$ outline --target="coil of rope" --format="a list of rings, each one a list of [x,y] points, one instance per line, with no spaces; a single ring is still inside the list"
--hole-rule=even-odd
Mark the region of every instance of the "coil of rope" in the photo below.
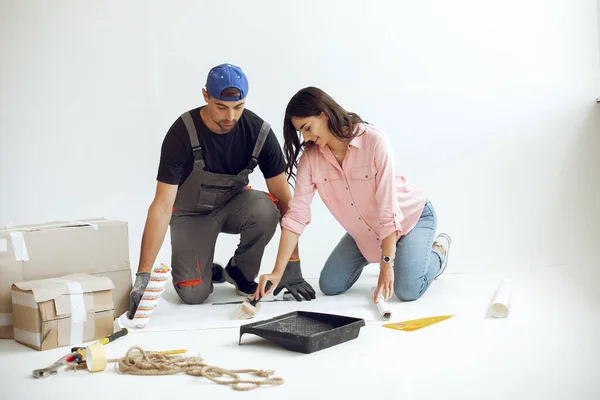
[[[231,386],[234,390],[243,391],[252,390],[264,385],[280,385],[285,382],[281,377],[272,376],[275,371],[251,369],[227,369],[206,364],[200,356],[185,356],[174,354],[165,354],[158,352],[146,352],[141,347],[133,346],[127,352],[124,357],[106,360],[107,364],[115,362],[115,370],[121,374],[154,376],[163,375],[172,375],[180,373],[185,373],[192,376],[204,377],[218,384]],[[67,368],[73,370],[86,369],[86,362]],[[239,374],[249,374],[263,379],[242,379]]]

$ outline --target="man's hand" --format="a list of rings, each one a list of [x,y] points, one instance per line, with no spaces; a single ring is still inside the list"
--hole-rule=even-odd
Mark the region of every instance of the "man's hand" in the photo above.
[[[316,294],[315,291],[309,283],[304,280],[301,270],[300,260],[295,261],[289,261],[278,284],[273,281],[273,286],[276,287],[273,293],[276,297],[282,289],[287,289],[292,294],[297,301],[302,301],[301,295],[304,299],[309,301],[316,298]]]
[[[150,276],[151,274],[148,272],[137,272],[136,275],[136,279],[134,284],[130,293],[130,297],[128,318],[132,320],[138,307],[144,292],[149,282]]]
[[[394,274],[393,265],[381,263],[378,285],[374,293],[374,303],[378,303],[379,296],[383,294],[383,298],[386,302],[391,298],[393,291],[394,278]]]

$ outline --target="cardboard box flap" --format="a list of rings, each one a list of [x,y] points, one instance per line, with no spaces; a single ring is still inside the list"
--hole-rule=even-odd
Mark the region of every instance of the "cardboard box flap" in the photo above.
[[[72,274],[56,278],[50,278],[46,279],[15,283],[14,285],[21,290],[26,291],[32,291],[35,301],[39,303],[53,299],[57,299],[59,296],[77,293],[87,293],[114,289],[114,285],[109,277],[92,276],[87,274]],[[56,302],[58,307],[61,302]]]
[[[39,224],[35,224],[15,226],[11,226],[0,229],[0,233],[3,232],[30,232],[53,229],[57,229],[71,227],[90,226],[95,229],[97,229],[97,224],[115,222],[104,218],[95,218],[93,219],[87,219],[68,221],[53,221],[45,223]]]

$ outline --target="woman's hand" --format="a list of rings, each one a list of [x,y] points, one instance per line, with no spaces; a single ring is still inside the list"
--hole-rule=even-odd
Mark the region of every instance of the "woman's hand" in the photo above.
[[[264,274],[260,276],[257,288],[254,294],[253,299],[257,300],[267,295],[271,294],[278,285],[282,277],[283,273],[273,273],[269,274]],[[270,280],[271,285],[267,290],[266,285]]]
[[[388,301],[391,297],[393,292],[394,278],[394,274],[393,265],[381,263],[378,285],[374,293],[374,302],[377,303],[380,295],[383,295],[383,300]]]

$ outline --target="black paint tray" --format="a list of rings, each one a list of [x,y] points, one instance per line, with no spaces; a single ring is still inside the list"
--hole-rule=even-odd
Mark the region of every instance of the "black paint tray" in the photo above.
[[[289,350],[304,353],[312,353],[357,338],[361,327],[365,326],[365,321],[359,318],[329,314],[303,311],[294,311],[267,320],[259,321],[241,326],[239,344],[241,344],[242,335],[246,333],[253,334],[274,342]]]

